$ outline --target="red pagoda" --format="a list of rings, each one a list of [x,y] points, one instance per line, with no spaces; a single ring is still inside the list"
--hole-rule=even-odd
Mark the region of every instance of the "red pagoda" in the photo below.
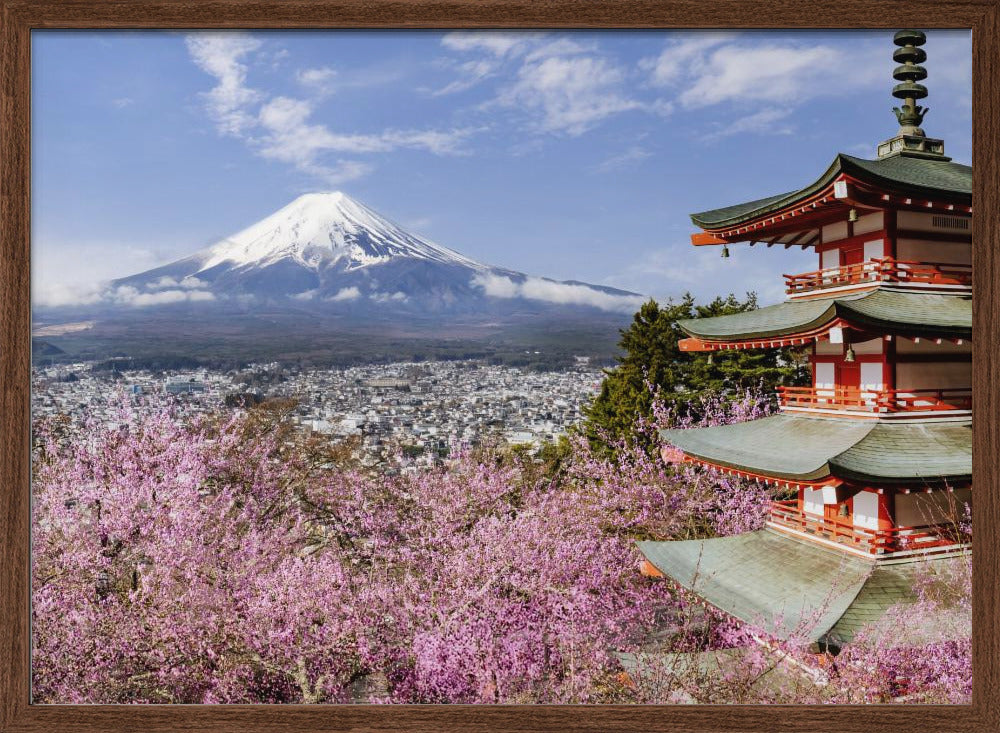
[[[803,634],[820,649],[834,650],[892,605],[908,597],[918,561],[939,562],[970,550],[956,530],[956,517],[971,500],[971,292],[972,285],[971,168],[945,157],[943,141],[927,137],[920,126],[927,110],[916,103],[926,96],[924,33],[905,29],[894,36],[898,134],[878,146],[874,161],[840,154],[815,182],[794,191],[691,215],[700,232],[692,235],[693,245],[727,247],[739,243],[811,249],[817,253],[816,271],[785,276],[786,301],[750,312],[681,322],[683,350],[704,352],[801,346],[809,350],[812,385],[780,388],[778,414],[742,424],[662,432],[665,458],[683,453],[683,459],[777,487],[787,498],[773,503],[764,529],[736,536],[676,542],[639,542],[645,574],[666,577],[729,615],[764,627],[780,639]]]

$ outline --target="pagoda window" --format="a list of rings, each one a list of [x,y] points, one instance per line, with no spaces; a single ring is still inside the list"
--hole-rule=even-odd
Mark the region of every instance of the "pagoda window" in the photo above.
[[[822,489],[813,489],[806,487],[802,489],[803,495],[803,512],[822,517],[825,513],[823,495]]]
[[[859,373],[859,389],[866,391],[881,391],[884,387],[884,368],[882,362],[861,362]]]
[[[845,220],[822,226],[822,242],[833,242],[848,238],[848,224]]]
[[[851,345],[857,355],[879,355],[883,353],[883,340],[880,338],[876,338],[854,343]]]
[[[839,250],[833,249],[820,251],[820,269],[822,270],[835,268],[840,266],[840,257]]]
[[[879,529],[879,514],[880,498],[878,494],[870,491],[862,491],[854,495],[853,500],[853,524],[855,528],[864,529],[875,530]]]
[[[853,231],[854,235],[866,234],[872,232],[881,231],[884,227],[884,215],[882,211],[878,211],[860,216],[857,222],[854,222]]]
[[[957,521],[962,517],[965,504],[971,504],[971,489],[964,488],[951,491],[918,492],[906,494],[897,494],[894,501],[896,525],[900,527],[919,527],[934,524],[946,524]]]
[[[898,390],[959,389],[966,389],[971,388],[971,362],[941,362],[921,363],[901,362],[896,365],[896,385]]]
[[[898,260],[909,262],[914,262],[961,265],[971,265],[971,257],[972,253],[971,244],[967,242],[934,241],[911,238],[898,238],[897,243]]]
[[[960,345],[944,339],[940,344],[934,339],[920,339],[916,341],[904,338],[900,338],[895,341],[896,354],[901,357],[908,357],[912,356],[927,357],[933,356],[943,361],[954,359],[970,360],[972,349],[972,343],[968,340],[964,340]]]
[[[944,216],[930,213],[907,211],[897,211],[897,228],[903,230],[913,230],[933,232],[949,232],[966,236],[971,230],[971,216]]]

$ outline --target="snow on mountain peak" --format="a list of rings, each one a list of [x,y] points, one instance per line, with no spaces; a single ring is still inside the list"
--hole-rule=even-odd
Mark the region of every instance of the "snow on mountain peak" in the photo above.
[[[343,192],[341,191],[307,193],[300,196],[271,215],[195,255],[200,261],[199,273],[224,264],[232,268],[264,267],[288,259],[314,271],[335,264],[348,271],[400,257],[430,260],[437,262],[458,264],[480,270],[489,269],[485,265],[409,232]]]

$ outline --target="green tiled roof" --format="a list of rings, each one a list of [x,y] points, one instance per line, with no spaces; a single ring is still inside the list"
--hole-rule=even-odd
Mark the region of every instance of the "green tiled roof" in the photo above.
[[[707,229],[716,229],[736,226],[742,223],[792,204],[817,192],[830,184],[842,172],[891,190],[902,190],[917,196],[922,195],[965,203],[971,202],[972,168],[968,166],[952,162],[899,155],[877,160],[867,160],[843,154],[839,154],[823,175],[813,183],[801,189],[744,203],[692,214],[691,219],[697,226]]]
[[[763,530],[733,536],[699,540],[660,542],[637,542],[639,551],[660,571],[721,610],[743,621],[760,626],[773,635],[785,639],[795,635],[808,643],[821,639],[845,614],[875,568],[874,561],[853,557]]]
[[[720,465],[778,478],[797,480],[815,480],[830,476],[829,459],[857,444],[873,429],[875,421],[800,417],[781,414],[752,421],[716,427],[664,430],[660,434],[661,438],[692,456]]]
[[[661,572],[723,611],[746,622],[759,625],[779,638],[795,637],[807,642],[827,641],[836,646],[851,641],[860,628],[881,618],[889,606],[913,599],[913,578],[928,563],[939,566],[955,563],[955,559],[938,559],[896,564],[879,564],[766,530],[725,537],[671,542],[637,542],[638,550]]]
[[[971,479],[971,420],[920,423],[813,417],[781,414],[757,420],[729,425],[703,428],[662,430],[659,437],[693,457],[718,465],[785,480],[811,481],[833,476],[849,480],[886,484],[903,483],[921,486],[947,482],[959,484]]]
[[[949,481],[958,483],[971,480],[971,463],[972,437],[971,420],[954,423],[878,423],[867,435],[846,451],[829,459],[830,471],[838,477],[851,480],[864,480],[875,476],[881,481],[918,485],[940,483],[945,476]]]
[[[971,297],[966,295],[915,293],[878,287],[863,293],[839,297],[793,300],[743,313],[706,318],[681,320],[677,323],[686,333],[704,340],[735,341],[783,336],[808,331],[820,327],[840,316],[851,322],[904,335],[935,337],[971,338]]]
[[[972,328],[972,300],[970,295],[945,295],[912,293],[882,289],[877,289],[858,299],[838,302],[838,313],[852,322],[883,328],[891,327],[892,332],[917,336],[946,336],[970,339]]]

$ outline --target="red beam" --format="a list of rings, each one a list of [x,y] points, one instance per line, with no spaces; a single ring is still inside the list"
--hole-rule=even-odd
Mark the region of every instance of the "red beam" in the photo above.
[[[698,232],[690,235],[692,244],[696,246],[713,245],[727,244],[728,241],[720,238],[709,232]]]

